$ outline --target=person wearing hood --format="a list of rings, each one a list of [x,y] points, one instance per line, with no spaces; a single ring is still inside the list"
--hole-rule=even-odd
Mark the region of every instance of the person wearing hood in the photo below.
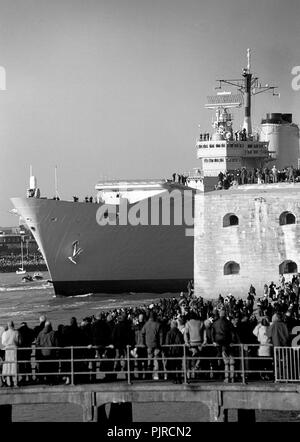
[[[191,377],[198,377],[199,379],[200,362],[203,340],[204,325],[197,312],[192,310],[190,313],[189,318],[185,325],[185,330],[184,337],[185,343],[188,347],[191,359],[189,360],[188,369],[189,367],[188,376]]]
[[[58,363],[52,360],[57,359],[58,351],[58,340],[55,332],[52,328],[51,322],[47,320],[44,327],[40,332],[37,337],[36,341],[37,353],[37,358],[39,362],[39,372],[47,383],[54,384],[57,379],[57,374],[55,377],[54,373],[58,374]]]
[[[272,322],[267,332],[267,335],[274,347],[284,347],[289,346],[290,342],[290,339],[288,330],[287,325],[283,322],[281,313],[277,312],[279,313],[275,313],[272,317]]]

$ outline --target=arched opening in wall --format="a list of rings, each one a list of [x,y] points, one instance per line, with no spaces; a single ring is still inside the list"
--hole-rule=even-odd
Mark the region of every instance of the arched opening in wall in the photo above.
[[[239,224],[239,219],[236,215],[232,213],[227,213],[223,218],[223,227],[234,226]]]
[[[290,260],[287,260],[283,262],[279,265],[279,274],[297,273],[298,272],[297,268],[297,264],[294,262]]]
[[[239,274],[240,270],[240,265],[237,263],[233,261],[229,261],[231,262],[227,262],[224,266],[224,275],[228,275]]]
[[[280,225],[294,224],[296,223],[296,219],[293,213],[286,211],[280,215],[279,222]]]

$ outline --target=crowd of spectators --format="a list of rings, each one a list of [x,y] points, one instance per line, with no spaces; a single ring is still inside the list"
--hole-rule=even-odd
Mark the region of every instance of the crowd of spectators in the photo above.
[[[226,382],[240,381],[241,373],[240,349],[243,348],[246,373],[260,378],[272,380],[272,346],[290,346],[292,331],[295,326],[300,325],[299,304],[300,275],[295,275],[289,283],[282,275],[277,283],[265,284],[261,297],[257,295],[255,288],[251,285],[245,298],[237,298],[230,294],[209,300],[194,296],[192,280],[188,283],[187,293],[181,293],[178,297],[162,298],[156,303],[134,307],[126,307],[98,313],[96,317],[85,317],[78,323],[76,318],[72,317],[69,325],[60,324],[54,331],[51,323],[45,316],[41,316],[39,324],[31,329],[25,321],[16,330],[12,321],[0,330],[2,349],[2,384],[7,385],[17,384],[17,375],[22,383],[33,382],[32,354],[35,350],[37,381],[51,383],[70,383],[71,359],[71,346],[74,363],[75,382],[95,382],[97,378],[97,370],[103,374],[104,380],[114,381],[122,371],[125,376],[129,367],[135,379],[169,379],[176,383],[182,382],[183,365],[183,356],[187,356],[187,378],[205,380],[222,379]],[[129,359],[130,367],[125,366]]]
[[[225,189],[229,189],[231,186],[249,184],[264,184],[283,182],[300,182],[300,169],[297,169],[292,166],[286,167],[282,169],[278,169],[275,165],[271,168],[266,167],[249,169],[245,167],[231,171],[232,172],[227,171],[224,173],[220,172],[218,176],[218,183],[215,188],[216,190]]]
[[[172,181],[175,182],[180,183],[178,184],[186,185],[188,176],[184,174],[173,173],[172,176]]]
[[[0,271],[5,272],[9,272],[18,269],[22,264],[22,260],[21,255],[13,254],[15,255],[4,255],[0,257]],[[44,266],[45,262],[41,254],[37,253],[33,255],[24,256],[23,261],[23,266],[26,267],[31,266],[29,267],[38,266]]]

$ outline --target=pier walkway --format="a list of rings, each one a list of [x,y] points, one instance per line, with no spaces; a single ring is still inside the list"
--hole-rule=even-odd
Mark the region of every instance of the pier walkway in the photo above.
[[[140,370],[136,363],[143,361],[147,363],[147,358],[133,359],[128,345],[125,357],[100,359],[93,356],[85,358],[86,354],[77,353],[79,348],[63,348],[65,358],[37,359],[39,347],[27,348],[31,352],[25,360],[24,348],[14,349],[15,356],[12,360],[3,362],[3,370],[7,370],[9,365],[15,370],[15,385],[20,380],[17,386],[8,387],[7,376],[1,376],[7,384],[0,389],[0,422],[12,422],[12,407],[18,405],[49,404],[74,404],[82,407],[82,421],[87,422],[98,422],[103,424],[132,422],[132,403],[176,403],[199,404],[199,411],[204,404],[208,409],[209,422],[226,422],[228,418],[228,410],[237,410],[237,421],[255,422],[255,410],[300,411],[300,347],[274,347],[272,356],[263,358],[267,366],[257,366],[261,357],[248,357],[243,344],[239,344],[239,353],[231,359],[232,366],[228,357],[187,357],[185,346],[182,346],[182,357],[159,357],[155,362],[159,365],[153,370]],[[201,367],[191,370],[191,364],[200,361]],[[167,365],[176,361],[180,363],[179,367]],[[218,361],[224,365],[216,366]],[[80,354],[84,359],[77,358]]]
[[[236,409],[238,421],[255,422],[255,410],[300,411],[300,384],[285,384],[262,382],[247,384],[227,384],[214,382],[210,383],[194,383],[175,385],[167,381],[159,382],[142,382],[129,385],[125,382],[102,383],[78,385],[40,386],[31,386],[11,388],[2,388],[0,396],[0,419],[2,423],[12,421],[12,405],[19,405],[71,403],[82,406],[83,422],[96,422],[107,424],[112,422],[125,423],[132,423],[132,403],[180,402],[185,403],[202,403],[209,408],[209,422],[227,422],[228,409]],[[111,404],[109,416],[106,410],[105,404]]]

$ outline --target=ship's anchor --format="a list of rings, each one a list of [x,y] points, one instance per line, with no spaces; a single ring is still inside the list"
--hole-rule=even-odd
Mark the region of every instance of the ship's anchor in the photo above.
[[[83,249],[79,247],[79,241],[77,240],[72,243],[73,251],[72,256],[69,256],[68,258],[73,264],[77,264],[76,260],[78,257],[83,251]]]

